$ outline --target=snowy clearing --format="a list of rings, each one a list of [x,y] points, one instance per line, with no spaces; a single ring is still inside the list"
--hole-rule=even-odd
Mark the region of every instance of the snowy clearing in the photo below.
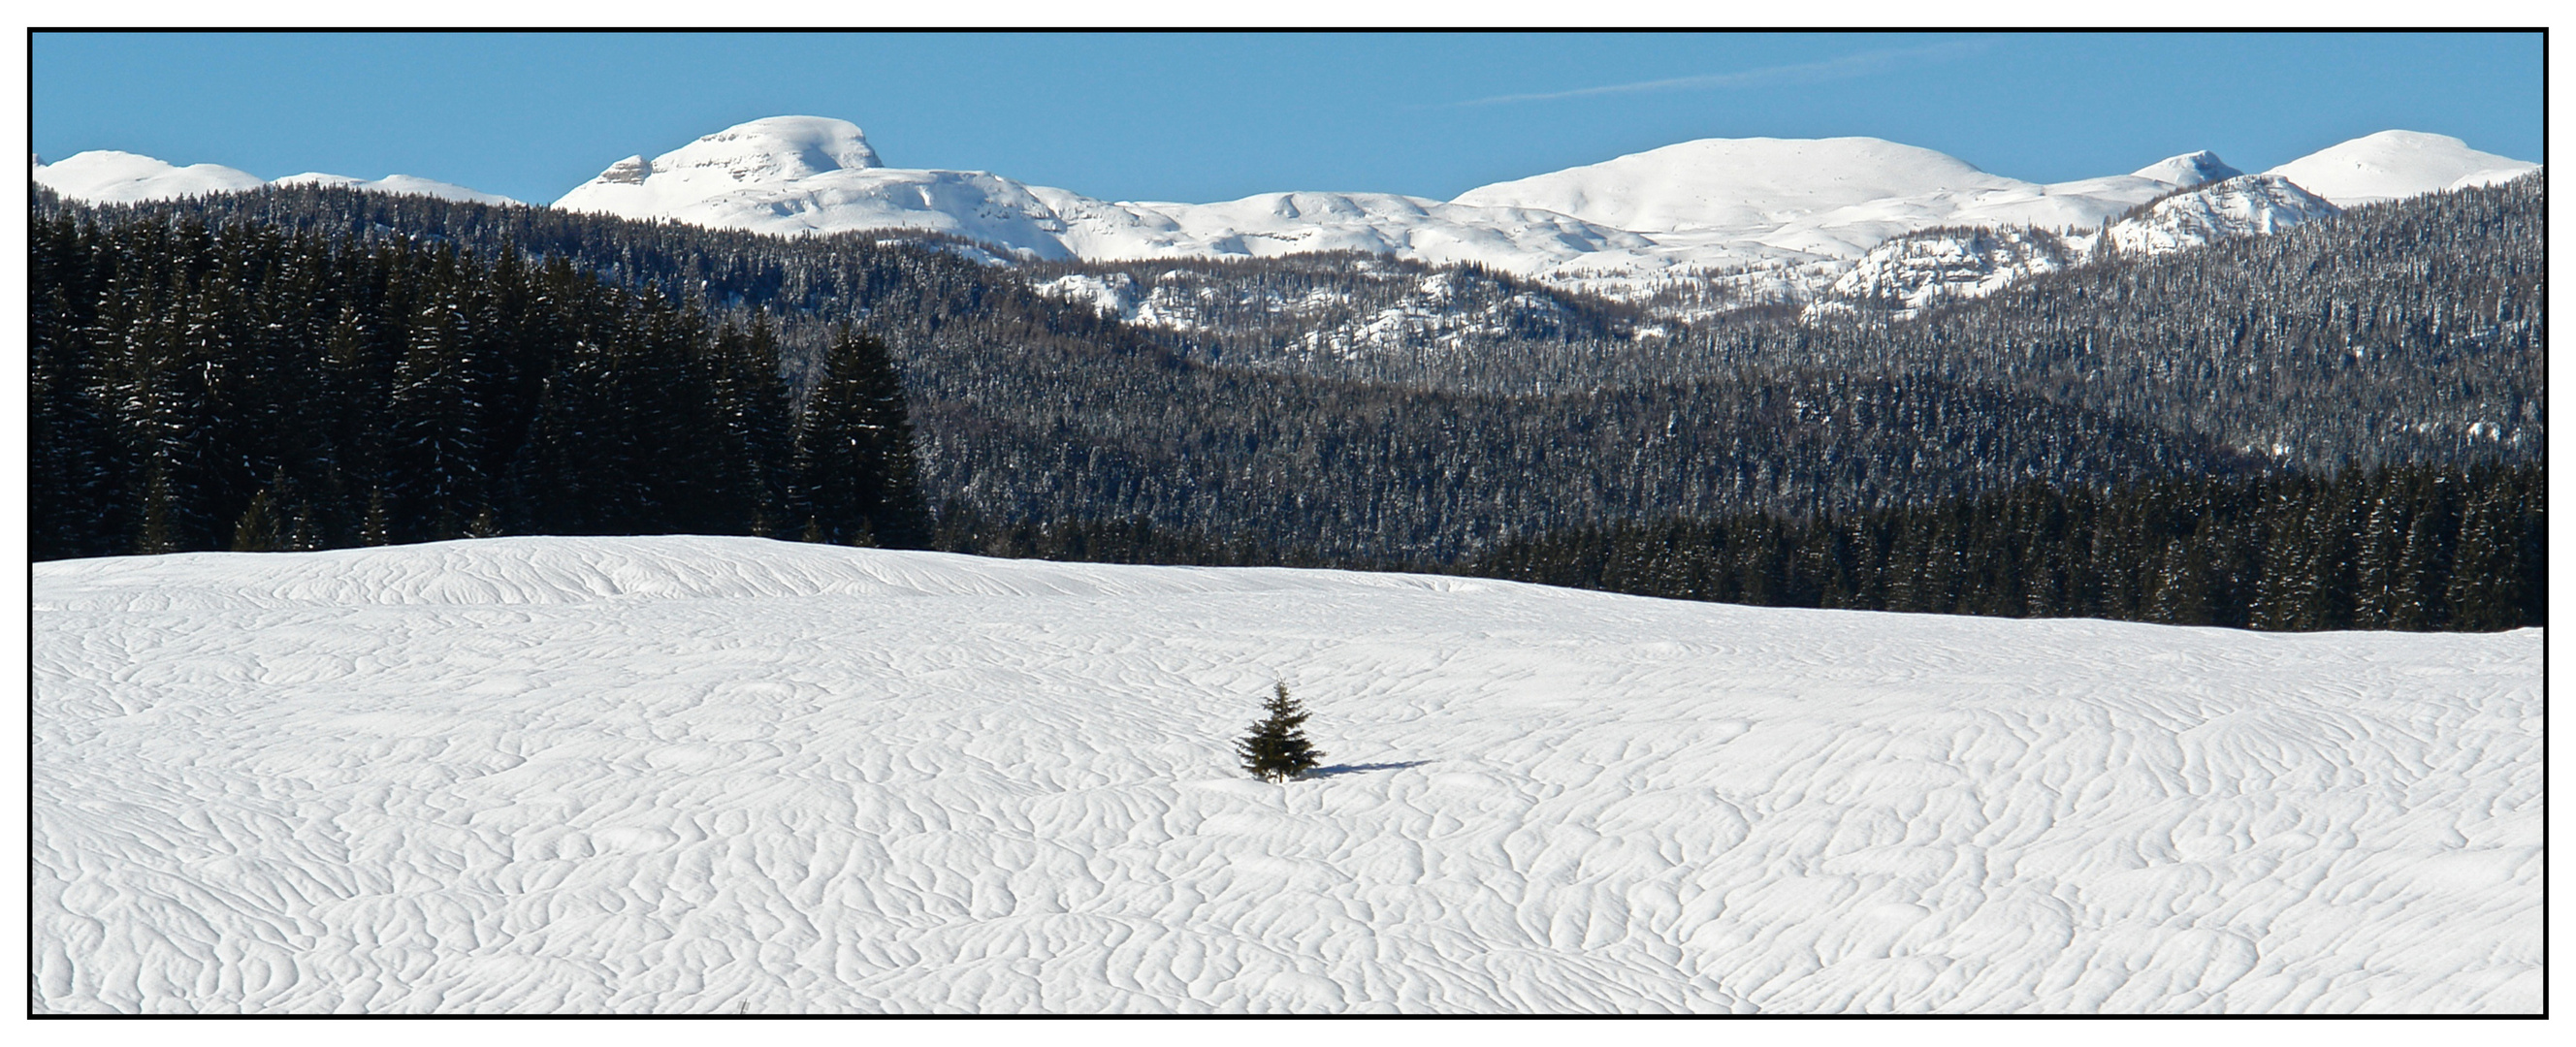
[[[681,537],[513,539],[301,554],[203,554],[36,564],[33,621],[33,1007],[52,1012],[2274,1012],[2531,1012],[2540,1007],[2542,633],[2275,635],[2084,621],[2035,622],[1700,605],[1464,579],[1312,571],[1095,566]],[[1328,773],[1278,787],[1243,777],[1229,752],[1278,677],[1307,705]]]

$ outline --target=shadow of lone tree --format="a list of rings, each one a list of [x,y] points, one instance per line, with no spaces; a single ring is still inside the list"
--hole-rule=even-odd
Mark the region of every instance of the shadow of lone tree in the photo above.
[[[1315,749],[1304,736],[1301,725],[1310,717],[1300,703],[1291,697],[1284,681],[1275,683],[1274,696],[1265,703],[1266,719],[1254,725],[1248,735],[1236,744],[1242,769],[1264,780],[1283,782],[1315,768],[1325,754]]]

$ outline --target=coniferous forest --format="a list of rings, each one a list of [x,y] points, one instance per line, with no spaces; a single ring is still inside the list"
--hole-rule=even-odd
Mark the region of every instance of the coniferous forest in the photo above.
[[[57,218],[32,229],[31,540],[37,558],[201,550],[315,549],[504,534],[717,533],[917,545],[928,539],[899,382],[881,342],[843,330],[830,345],[823,372],[794,411],[768,323],[709,328],[702,310],[607,285],[559,257],[532,260],[506,248],[487,262],[444,245],[388,240],[365,244],[251,224],[141,221],[102,225]]]
[[[1914,318],[1806,323],[1771,307],[1690,323],[1476,269],[1335,256],[1243,262],[1013,265],[928,234],[791,238],[308,186],[121,207],[67,204],[38,189],[31,224],[31,544],[38,559],[211,549],[308,549],[505,534],[713,533],[1075,559],[1452,571],[1673,597],[1776,605],[2113,618],[2273,629],[2495,629],[2542,623],[2544,343],[2541,179],[2392,203],[2176,255],[2082,267]],[[1123,315],[1064,288],[1111,288],[1152,316]]]
[[[2412,466],[2317,476],[2284,474],[2232,480],[2166,479],[2107,489],[2056,490],[2036,484],[1978,498],[1802,522],[1760,515],[1720,521],[1675,520],[1558,532],[1504,544],[1460,566],[1465,574],[1636,594],[1757,605],[2025,617],[2082,617],[2296,631],[2347,629],[2494,630],[2546,624],[2544,477],[2539,465],[2469,467]]]

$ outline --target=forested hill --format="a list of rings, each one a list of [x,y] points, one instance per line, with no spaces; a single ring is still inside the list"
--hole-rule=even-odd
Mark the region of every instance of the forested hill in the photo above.
[[[638,294],[608,285],[557,256],[533,261],[505,247],[489,262],[425,241],[390,237],[371,244],[252,223],[140,220],[102,225],[60,217],[33,223],[31,239],[31,544],[36,558],[217,549],[314,549],[503,534],[720,533],[918,545],[928,538],[898,378],[878,341],[842,332],[794,411],[768,325],[715,325],[648,288]]]
[[[2242,449],[2300,469],[2485,460],[2532,461],[2544,454],[2546,326],[2545,180],[2534,174],[2499,186],[2448,192],[2357,208],[2273,235],[2239,238],[2169,255],[2083,266],[2027,281],[1992,297],[1953,304],[1912,320],[1790,325],[1774,322],[1708,326],[1683,356],[1752,367],[1815,366],[1860,373],[1927,374],[2017,388]]]
[[[1798,324],[1756,315],[1684,328],[1466,271],[1387,269],[1337,282],[1330,268],[1299,260],[1191,269],[1192,300],[1261,301],[1290,269],[1300,297],[1326,306],[1269,323],[1155,327],[1029,284],[1111,272],[1000,266],[975,247],[921,235],[793,239],[320,188],[278,189],[139,207],[85,208],[38,197],[38,211],[105,228],[186,218],[364,243],[432,244],[489,264],[507,249],[631,289],[656,288],[667,307],[745,331],[767,313],[791,400],[822,377],[832,330],[845,321],[884,340],[908,393],[926,502],[1000,526],[1130,523],[1241,547],[1302,550],[1340,562],[1448,563],[1509,537],[1664,518],[1839,514],[1967,497],[2035,481],[2062,487],[2384,463],[2534,460],[2540,449],[2539,179],[2354,210],[2280,235],[2135,262],[2086,267],[1901,323]],[[1462,344],[1430,299],[1404,307],[1427,317],[1429,334],[1347,342],[1341,353],[1288,353],[1297,322],[1328,335],[1386,313],[1331,302],[1363,280],[1417,288],[1441,279],[1495,320]],[[104,411],[126,392],[90,377]]]

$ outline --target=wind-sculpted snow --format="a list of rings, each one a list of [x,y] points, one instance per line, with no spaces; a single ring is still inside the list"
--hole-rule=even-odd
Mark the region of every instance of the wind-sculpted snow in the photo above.
[[[2037,622],[1739,608],[1420,576],[1048,564],[708,538],[517,539],[305,554],[208,554],[36,564],[33,600],[33,1006],[48,1012],[2065,1012],[2497,1012],[2539,1007],[2541,634],[2259,634],[2080,621]],[[1242,776],[1229,752],[1276,677],[1288,680],[1331,767],[1278,787]]]

